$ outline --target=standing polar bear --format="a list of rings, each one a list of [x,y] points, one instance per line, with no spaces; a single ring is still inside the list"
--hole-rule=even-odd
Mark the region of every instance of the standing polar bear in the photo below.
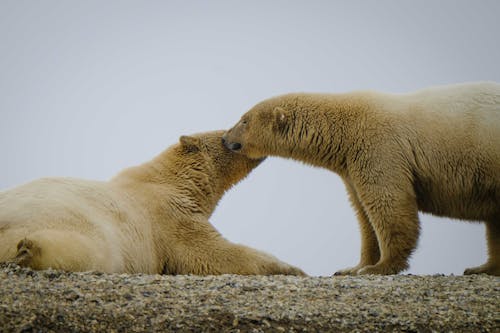
[[[357,92],[342,94],[290,94],[263,101],[244,114],[239,122],[223,136],[226,147],[252,158],[260,158],[270,155],[293,158],[315,166],[324,167],[339,174],[343,180],[359,221],[362,241],[360,262],[357,266],[341,271],[336,274],[396,274],[408,267],[408,259],[417,244],[419,233],[418,211],[465,220],[482,221],[486,224],[486,235],[490,259],[483,265],[465,270],[465,274],[484,273],[500,276],[500,85],[495,83],[469,83],[431,88],[407,94],[386,94],[374,92]]]
[[[208,220],[225,191],[245,177],[259,162],[234,153],[225,148],[220,140],[224,131],[216,131],[180,138],[180,143],[171,147],[150,162],[125,170],[109,182],[101,182],[62,178],[41,179],[8,191],[0,192],[0,261],[14,260],[22,265],[38,269],[52,268],[73,271],[95,270],[105,272],[189,274],[284,274],[305,275],[300,269],[288,265],[269,255],[242,245],[234,244],[224,239]]]

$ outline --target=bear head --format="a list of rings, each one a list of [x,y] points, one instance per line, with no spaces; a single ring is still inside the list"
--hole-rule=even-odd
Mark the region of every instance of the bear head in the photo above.
[[[251,109],[241,117],[240,121],[223,135],[223,141],[225,146],[232,151],[240,153],[250,158],[258,159],[271,155],[279,155],[280,147],[286,147],[287,134],[291,124],[291,113],[275,99],[262,102]]]
[[[210,178],[210,181],[225,191],[237,183],[245,177],[256,167],[262,162],[263,158],[255,159],[234,152],[226,147],[222,142],[223,130],[220,130],[190,135],[184,135],[180,137],[180,142],[179,146],[184,160],[188,161],[191,170],[196,171],[198,170]]]

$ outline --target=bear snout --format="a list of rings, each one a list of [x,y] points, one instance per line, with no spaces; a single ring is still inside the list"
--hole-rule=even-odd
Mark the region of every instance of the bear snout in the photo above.
[[[242,147],[243,146],[239,143],[235,142],[230,142],[226,139],[226,135],[225,134],[222,138],[222,142],[226,148],[227,148],[230,150],[235,152],[240,150]]]

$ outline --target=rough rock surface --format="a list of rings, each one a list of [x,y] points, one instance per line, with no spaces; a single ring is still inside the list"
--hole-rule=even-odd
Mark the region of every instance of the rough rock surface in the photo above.
[[[0,332],[119,332],[168,331],[191,332],[327,332],[389,332],[393,331],[422,332],[500,332],[500,278],[488,276],[417,276],[407,275],[385,276],[340,277],[240,276],[231,275],[202,277],[196,276],[175,276],[86,273],[69,273],[51,270],[35,271],[10,264],[0,264]]]

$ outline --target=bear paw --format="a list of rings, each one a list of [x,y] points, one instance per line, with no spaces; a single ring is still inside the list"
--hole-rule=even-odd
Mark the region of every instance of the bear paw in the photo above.
[[[500,266],[491,263],[487,263],[480,266],[466,269],[464,272],[464,275],[481,274],[485,274],[497,276],[500,276]]]
[[[338,271],[333,274],[336,276],[344,276],[357,275],[359,270],[364,267],[366,267],[366,265],[357,264],[359,265],[341,270]]]
[[[379,263],[375,265],[369,265],[362,268],[357,271],[357,275],[371,275],[369,274],[378,275],[390,275],[397,274],[407,268],[407,266],[405,265],[387,264],[381,263]]]
[[[285,275],[304,276],[302,277],[308,276],[302,270],[296,267],[289,265],[284,264],[286,265],[280,265],[276,267],[271,268],[267,274],[276,275]]]
[[[36,250],[34,243],[30,240],[26,238],[22,239],[17,245],[17,251],[15,259],[14,257],[14,262],[19,265],[22,266],[29,266]]]

